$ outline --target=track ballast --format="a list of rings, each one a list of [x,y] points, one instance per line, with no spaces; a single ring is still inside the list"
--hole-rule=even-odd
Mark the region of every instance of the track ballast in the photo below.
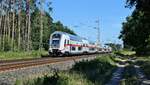
[[[31,59],[27,59],[13,60],[8,60],[0,61],[0,72],[10,71],[24,68],[36,66],[44,65],[49,64],[53,64],[66,61],[75,60],[83,58],[88,58],[89,57],[98,55],[99,54],[95,54],[91,55],[79,55],[68,57],[51,57],[41,58]]]

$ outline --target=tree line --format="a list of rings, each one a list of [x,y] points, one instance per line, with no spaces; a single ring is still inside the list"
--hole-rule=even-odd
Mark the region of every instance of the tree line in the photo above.
[[[124,46],[126,48],[128,48],[132,50],[136,51],[137,54],[141,55],[146,54],[150,54],[150,0],[127,0],[126,3],[126,7],[129,8],[134,8],[134,10],[131,15],[126,18],[126,22],[123,22],[122,27],[121,35],[118,37],[123,40]]]
[[[0,51],[25,51],[36,50],[40,50],[44,49],[47,50],[49,46],[48,47],[49,38],[50,34],[55,31],[62,31],[67,32],[72,34],[76,34],[66,26],[63,25],[60,21],[54,22],[52,17],[51,16],[52,9],[51,4],[53,3],[49,0],[47,0],[47,3],[45,3],[45,0],[0,0]],[[46,6],[48,7],[48,11],[45,10],[44,6]]]

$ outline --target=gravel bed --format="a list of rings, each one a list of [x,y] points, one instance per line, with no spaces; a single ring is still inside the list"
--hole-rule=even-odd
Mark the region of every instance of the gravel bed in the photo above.
[[[96,58],[96,56],[94,56],[92,57],[79,59],[66,61],[54,63],[45,65],[30,67],[19,69],[13,71],[9,71],[1,73],[0,74],[0,85],[14,85],[17,78],[18,79],[22,79],[32,77],[34,77],[32,78],[47,74],[52,73],[57,70],[67,70],[71,69],[73,65],[77,62],[84,60],[92,60]]]

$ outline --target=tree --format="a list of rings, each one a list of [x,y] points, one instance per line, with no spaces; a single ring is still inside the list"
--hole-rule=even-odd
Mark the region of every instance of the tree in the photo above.
[[[41,11],[40,14],[40,29],[41,27],[40,32],[40,45],[38,46],[40,46],[39,50],[41,51],[43,47],[43,43],[42,45],[43,39],[43,5],[44,1],[43,0],[39,0],[41,1],[38,3],[40,3],[40,7]]]
[[[131,7],[135,6],[136,8],[136,9],[140,10],[138,9],[145,11],[149,11],[150,7],[150,1],[148,0],[127,0],[126,3],[126,7],[132,8]]]
[[[43,48],[47,50],[49,46],[48,45],[50,34],[55,31],[60,31],[69,32],[67,33],[75,34],[74,32],[67,27],[63,25],[60,21],[56,22],[53,22],[53,17],[52,19],[50,12],[51,14],[52,9],[51,5],[51,1],[47,1],[47,3],[43,2],[43,5],[40,6],[37,2],[42,0],[0,0],[0,50],[7,51],[25,51],[34,50],[38,50]],[[43,8],[45,7],[42,7],[46,5],[48,6],[48,11]]]
[[[137,54],[147,54],[149,50],[148,49],[148,45],[149,45],[148,41],[150,33],[150,9],[149,11],[150,5],[150,1],[148,0],[127,0],[127,6],[125,6],[130,8],[134,6],[135,6],[135,10],[133,11],[132,15],[127,17],[126,22],[123,23],[122,25],[123,25],[121,33],[122,34],[118,37],[123,40],[124,44],[125,47],[129,47],[136,51]]]
[[[74,32],[67,27],[63,25],[60,21],[54,23],[52,18],[49,14],[49,13],[44,11],[43,18],[42,18],[43,20],[41,21],[45,21],[41,24],[43,24],[43,35],[42,40],[43,48],[47,50],[48,50],[49,44],[48,46],[49,38],[51,34],[52,33],[56,31],[60,31],[67,32],[71,34],[75,34]],[[37,50],[40,49],[40,45],[41,41],[40,43],[41,37],[41,32],[40,34],[41,30],[41,25],[40,23],[42,22],[39,22],[41,18],[39,18],[39,17],[41,13],[41,12],[37,7],[35,10],[31,15],[32,18],[31,22],[32,26],[30,27],[32,28],[31,35],[32,33],[31,37],[33,49]]]

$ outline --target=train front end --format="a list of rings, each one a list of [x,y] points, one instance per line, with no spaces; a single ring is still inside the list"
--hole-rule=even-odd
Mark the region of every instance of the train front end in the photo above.
[[[59,33],[54,33],[50,36],[49,45],[49,55],[55,55],[53,56],[61,55],[62,54],[60,48],[61,50],[61,36],[63,36]]]

